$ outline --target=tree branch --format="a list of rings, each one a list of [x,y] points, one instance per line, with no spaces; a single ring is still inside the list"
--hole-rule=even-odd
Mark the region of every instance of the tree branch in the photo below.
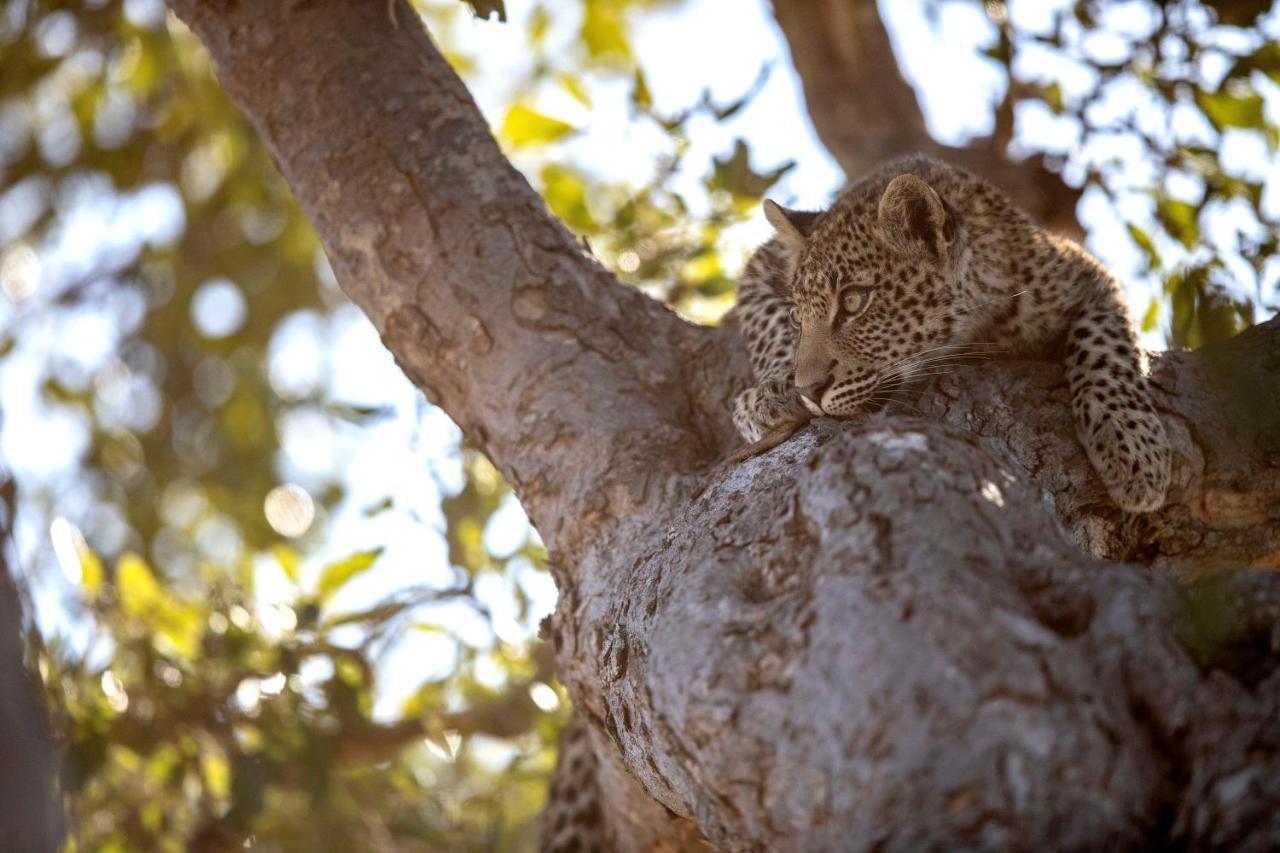
[[[1039,486],[1058,520],[1070,530],[1076,543],[1095,556],[1150,565],[1184,580],[1230,567],[1280,568],[1280,369],[1280,319],[1271,319],[1222,346],[1160,355],[1152,366],[1156,397],[1176,454],[1170,501],[1159,513],[1128,517],[1116,512],[1081,452],[1070,413],[1070,396],[1059,365],[1051,362],[1003,362],[966,369],[944,378],[912,405],[915,412],[962,430],[975,437],[993,457]]]
[[[962,149],[939,144],[929,135],[916,95],[902,74],[875,0],[773,0],[774,14],[788,41],[794,66],[801,79],[811,120],[821,140],[850,178],[858,178],[894,156],[915,152],[928,153],[985,177],[1011,194],[1022,206],[1050,227],[1074,237],[1081,233],[1074,214],[1080,192],[1068,186],[1036,156],[1016,163],[1007,159],[1008,132],[975,141]]]
[[[314,225],[346,294],[368,314],[401,367],[501,469],[539,529],[566,564],[574,563],[574,537],[587,537],[597,524],[631,511],[673,471],[692,470],[714,456],[732,433],[722,386],[702,383],[699,367],[724,336],[687,325],[661,304],[617,283],[547,212],[541,199],[503,157],[467,90],[427,37],[411,7],[399,0],[392,16],[384,2],[328,0],[320,3],[230,3],[219,0],[173,0],[172,7],[209,47],[224,87],[257,128]]]
[[[922,418],[879,416],[860,424],[818,424],[764,457],[714,471],[693,500],[628,524],[595,551],[554,618],[562,671],[582,709],[613,742],[645,789],[678,814],[691,816],[721,850],[1116,849],[1269,849],[1280,830],[1280,574],[1245,571],[1187,595],[1168,574],[1090,560],[1078,551],[1048,508],[1065,496],[1078,473],[1055,469],[1056,428],[1041,443],[1036,430],[1055,419],[1068,423],[1065,400],[1029,412],[1009,407],[1024,398],[994,390],[1011,374],[999,369],[992,381],[974,371],[923,399],[968,427]],[[1084,529],[1113,544],[1131,535],[1159,548],[1183,532],[1193,540],[1206,530],[1191,501],[1152,519],[1133,520],[1095,506]],[[1254,551],[1235,555],[1244,561],[1280,554],[1280,526],[1273,517],[1246,521]],[[1049,370],[1011,364],[1022,389],[1054,397]],[[1280,505],[1276,471],[1243,469],[1264,491],[1254,496],[1263,505]],[[1280,328],[1268,329],[1274,353]]]

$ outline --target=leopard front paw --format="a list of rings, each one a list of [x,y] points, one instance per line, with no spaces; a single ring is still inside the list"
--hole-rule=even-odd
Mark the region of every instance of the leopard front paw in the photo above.
[[[792,382],[785,379],[773,379],[764,382],[739,394],[735,401],[734,412],[734,422],[740,434],[749,442],[757,442],[766,435],[783,431],[811,418]]]
[[[1164,505],[1171,479],[1172,453],[1168,437],[1160,418],[1154,411],[1130,411],[1103,414],[1088,429],[1085,442],[1090,460],[1114,503],[1126,511],[1138,513],[1158,510]]]

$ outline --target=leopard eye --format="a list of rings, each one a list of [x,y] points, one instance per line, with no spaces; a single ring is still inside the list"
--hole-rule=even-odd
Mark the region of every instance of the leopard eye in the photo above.
[[[845,289],[841,295],[841,308],[847,316],[854,317],[864,311],[869,304],[871,297],[871,292],[870,288],[854,286]]]
[[[801,325],[798,313],[798,309],[794,306],[789,308],[788,315],[788,320],[792,328],[798,330]]]

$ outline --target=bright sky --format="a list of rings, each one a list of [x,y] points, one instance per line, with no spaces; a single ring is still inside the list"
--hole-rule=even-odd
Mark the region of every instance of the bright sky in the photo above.
[[[386,546],[377,568],[344,588],[339,605],[356,609],[411,583],[449,585],[454,577],[445,560],[439,505],[441,490],[457,488],[462,474],[449,454],[457,444],[458,431],[406,381],[361,313],[349,306],[330,318],[301,313],[282,326],[273,342],[268,374],[281,390],[323,383],[334,401],[392,407],[394,416],[367,427],[335,426],[318,412],[296,411],[279,424],[286,448],[277,466],[282,480],[306,487],[329,470],[347,471],[348,496],[330,520],[323,546],[309,556],[310,569],[357,549]],[[735,99],[748,89],[764,63],[773,68],[765,87],[748,107],[723,125],[700,119],[692,128],[691,169],[679,178],[692,200],[701,197],[700,171],[710,157],[728,151],[737,136],[748,140],[757,169],[795,159],[798,164],[772,194],[786,203],[819,207],[838,189],[843,177],[813,134],[783,41],[763,0],[734,3],[696,0],[646,18],[636,43],[658,109],[670,112],[694,103],[706,87],[719,102]],[[42,405],[36,386],[37,366],[56,346],[89,369],[114,358],[117,328],[99,312],[85,308],[35,323],[0,373],[0,405],[5,413],[0,449],[21,481],[63,481],[61,513],[74,518],[87,509],[71,478],[86,424]],[[1000,95],[1000,76],[975,47],[990,40],[991,25],[971,7],[944,6],[938,27],[926,21],[917,2],[882,3],[907,71],[923,102],[930,128],[942,141],[956,143],[990,130],[992,102]],[[642,180],[665,143],[656,129],[629,123],[625,83],[600,86],[590,111],[566,96],[539,105],[584,130],[564,145],[577,162],[611,177]],[[157,187],[132,200],[133,217],[110,205],[88,204],[73,217],[61,246],[45,258],[47,282],[73,278],[101,252],[171,237],[182,211],[172,191]],[[470,21],[461,24],[462,50],[474,54],[483,73],[473,89],[492,123],[521,64],[528,61],[523,23],[533,4],[528,0],[507,0],[510,23]],[[555,592],[547,575],[530,569],[479,580],[480,598],[493,609],[497,638],[517,643],[536,633],[538,621],[554,606]],[[426,678],[451,670],[457,652],[454,640],[442,633],[411,633],[390,652],[381,670],[381,712],[390,711]],[[66,600],[75,588],[53,566],[49,530],[27,518],[15,534],[25,565],[43,567],[33,576],[39,619],[46,629],[66,624]],[[1140,311],[1152,291],[1133,275],[1139,258],[1120,221],[1101,198],[1087,197],[1082,208],[1091,248],[1132,285],[1131,298]],[[1261,167],[1269,178],[1268,205],[1280,209],[1280,167],[1251,139],[1234,134],[1223,143],[1224,157],[1244,171]],[[1075,131],[1048,114],[1021,114],[1021,141],[1030,149],[1067,150],[1076,143]],[[219,323],[234,331],[244,299],[225,285],[213,285],[197,304],[197,322],[216,331]],[[495,640],[487,622],[458,604],[424,614],[453,628],[464,642],[483,649]],[[493,551],[509,553],[519,546],[527,521],[513,500],[492,521],[485,536]],[[285,594],[285,581],[272,559],[262,559],[257,577],[264,605]],[[1068,92],[1087,84],[1079,69],[1031,57],[1032,69],[1059,80]],[[1018,22],[1036,26],[1066,0],[1013,3]],[[213,522],[203,541],[211,557],[235,552],[235,535]],[[733,234],[743,253],[769,236],[762,215]],[[530,618],[518,623],[511,610],[511,585],[518,583],[535,604]],[[1141,4],[1121,4],[1116,23],[1143,33]],[[396,508],[369,519],[361,511],[391,494]],[[18,227],[4,218],[22,207],[0,203],[0,239]],[[0,305],[0,322],[9,323],[14,309]],[[1267,106],[1274,118],[1279,105],[1273,96]],[[1103,42],[1094,48],[1101,57],[1111,47]]]

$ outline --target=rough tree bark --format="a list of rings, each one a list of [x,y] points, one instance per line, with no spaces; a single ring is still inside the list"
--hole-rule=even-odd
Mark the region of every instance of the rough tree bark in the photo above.
[[[1060,368],[1046,363],[993,364],[950,377],[916,402],[923,415],[882,414],[859,423],[818,423],[767,455],[735,466],[724,461],[735,446],[727,403],[747,375],[732,329],[697,328],[615,281],[579,248],[502,156],[474,105],[405,4],[347,0],[289,4],[170,0],[212,52],[225,87],[259,129],[318,231],[345,291],[366,311],[403,368],[488,454],[507,476],[547,543],[562,596],[553,622],[563,680],[594,727],[603,759],[627,772],[605,784],[608,819],[628,847],[659,843],[653,800],[637,800],[635,784],[725,850],[839,850],[979,847],[1129,849],[1181,842],[1196,848],[1264,849],[1280,840],[1280,577],[1248,569],[1188,595],[1171,575],[1220,565],[1273,566],[1280,558],[1280,484],[1272,416],[1255,405],[1277,389],[1280,323],[1266,323],[1220,355],[1172,354],[1158,366],[1166,413],[1181,456],[1173,504],[1153,516],[1130,520],[1108,509],[1072,436]],[[1214,397],[1223,370],[1250,389],[1240,416]]]
[[[1058,174],[1047,168],[1043,157],[1038,155],[1014,162],[1007,155],[1013,131],[1012,101],[1007,101],[996,110],[996,125],[992,136],[972,140],[965,148],[941,145],[929,135],[917,97],[901,72],[875,0],[772,0],[774,15],[787,40],[794,65],[802,82],[809,114],[820,139],[851,179],[868,172],[890,157],[917,151],[932,154],[983,176],[1010,192],[1025,208],[1050,227],[1076,237],[1081,231],[1074,212],[1081,193],[1063,182]]]
[[[51,733],[46,710],[40,700],[40,685],[25,663],[24,641],[24,612],[13,573],[11,536],[14,508],[13,481],[0,472],[0,850],[56,850],[63,836],[63,817],[55,792],[58,753]]]

